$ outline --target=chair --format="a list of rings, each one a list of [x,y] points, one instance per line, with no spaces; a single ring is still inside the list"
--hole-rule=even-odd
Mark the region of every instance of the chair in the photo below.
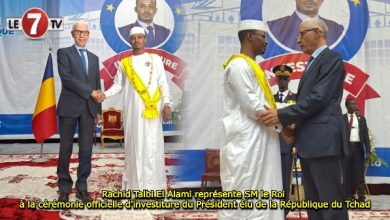
[[[122,145],[122,139],[124,139],[124,133],[122,119],[122,111],[111,107],[107,110],[103,110],[102,112],[101,133],[101,148],[104,148],[104,139],[108,138],[111,139],[116,140],[120,140],[120,145]]]
[[[206,149],[205,152],[205,172],[202,174],[201,179],[201,191],[204,191],[207,187],[207,182],[210,181],[215,181],[221,183],[220,172],[220,166],[219,149]]]

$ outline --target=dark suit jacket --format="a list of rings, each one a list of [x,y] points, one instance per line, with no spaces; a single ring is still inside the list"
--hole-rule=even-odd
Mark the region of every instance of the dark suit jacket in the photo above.
[[[85,72],[81,58],[75,46],[70,47],[58,49],[57,54],[58,70],[62,84],[62,88],[57,107],[57,112],[59,116],[68,117],[76,117],[80,115],[83,109],[87,106],[91,115],[95,117],[98,112],[101,113],[101,104],[96,103],[90,96],[94,89],[101,89],[99,70],[99,61],[98,57],[87,50],[88,60],[88,76]]]
[[[154,47],[159,45],[164,42],[169,35],[170,34],[170,30],[162,26],[158,25],[154,23],[155,33],[155,37],[154,41],[152,41],[149,39],[148,38],[145,47]],[[136,22],[119,28],[118,29],[120,33],[124,39],[129,42],[130,40],[130,30],[135,26],[141,27],[137,20]]]
[[[283,103],[288,103],[288,101],[295,101],[296,99],[296,94],[289,91],[289,92],[285,99],[283,100],[281,100],[277,92],[274,96],[276,102]],[[292,144],[287,144],[283,138],[279,138],[280,140],[280,145],[281,153],[284,154],[291,154]]]
[[[303,158],[312,158],[328,156],[337,156],[347,152],[348,146],[346,137],[345,128],[342,118],[342,113],[340,105],[343,93],[343,83],[345,72],[343,61],[339,54],[326,47],[312,63],[309,69],[305,71],[299,83],[296,99],[296,104],[278,110],[278,117],[283,125],[296,123],[296,130],[295,143],[299,155]]]
[[[268,22],[268,25],[271,32],[277,39],[281,43],[286,46],[292,49],[299,51],[301,50],[300,46],[297,43],[297,38],[299,30],[299,26],[302,21],[295,12],[292,15],[284,17]],[[341,35],[344,29],[342,25],[336,23],[336,22],[320,17],[327,25],[328,29],[327,44],[332,45]],[[285,31],[290,30],[292,31]]]
[[[369,139],[368,128],[366,120],[363,116],[357,115],[356,115],[358,119],[359,133],[360,143],[361,141],[362,145],[361,152],[365,159],[367,155],[368,155],[370,147],[370,143]],[[347,135],[346,135],[349,142],[350,133],[349,122],[349,117],[347,113],[343,115],[344,121],[347,128],[346,131],[347,131]]]

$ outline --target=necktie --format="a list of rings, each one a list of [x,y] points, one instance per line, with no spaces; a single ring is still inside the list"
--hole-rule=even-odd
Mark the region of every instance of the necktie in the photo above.
[[[310,65],[314,58],[315,57],[311,56],[310,57],[308,61],[306,66],[305,71],[310,67]]]
[[[308,65],[313,61],[314,57],[312,56],[311,55],[308,61]]]
[[[86,74],[88,75],[86,64],[86,60],[84,55],[84,51],[85,53],[86,49],[79,49],[80,53],[80,56],[82,61],[84,65],[83,66]]]
[[[279,96],[280,102],[283,102],[283,93],[280,93]]]
[[[147,40],[149,44],[149,45],[153,45],[154,43],[155,37],[153,31],[153,27],[151,26],[147,26],[148,33],[147,36]]]
[[[349,128],[351,129],[352,128],[353,120],[353,114],[350,115],[349,124]]]

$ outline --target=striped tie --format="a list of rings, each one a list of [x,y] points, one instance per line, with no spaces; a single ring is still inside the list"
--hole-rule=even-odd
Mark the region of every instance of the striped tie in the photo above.
[[[88,73],[86,63],[86,59],[84,53],[85,51],[86,53],[86,49],[79,49],[80,53],[80,56],[82,61],[84,65],[84,70],[87,75],[88,75]]]

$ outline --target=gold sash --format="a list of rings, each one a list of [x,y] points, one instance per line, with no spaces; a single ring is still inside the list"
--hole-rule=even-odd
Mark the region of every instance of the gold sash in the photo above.
[[[148,90],[141,79],[135,71],[132,64],[132,55],[121,60],[121,64],[125,72],[130,83],[136,91],[143,101],[145,105],[145,109],[143,113],[143,116],[148,119],[152,119],[157,118],[159,117],[157,106],[160,100],[161,95],[160,90],[158,86],[152,98],[151,97],[148,91]]]
[[[265,95],[265,97],[268,102],[271,106],[270,107],[274,109],[276,109],[276,103],[274,97],[270,88],[264,72],[260,67],[254,60],[247,56],[241,53],[239,53],[231,56],[224,64],[223,63],[224,70],[229,63],[229,62],[236,58],[240,57],[246,60],[251,67],[256,77],[257,81]]]

